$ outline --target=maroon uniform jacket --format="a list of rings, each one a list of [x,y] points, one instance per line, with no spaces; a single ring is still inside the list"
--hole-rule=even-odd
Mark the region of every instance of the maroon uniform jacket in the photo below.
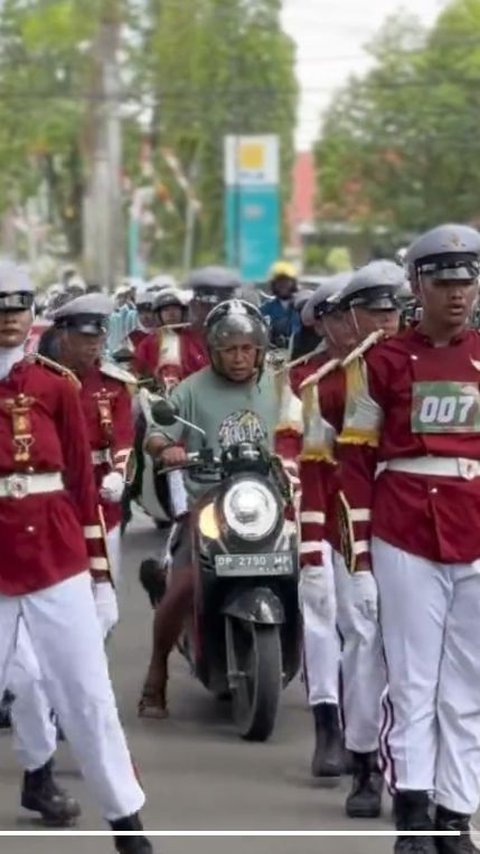
[[[107,571],[105,546],[99,521],[97,496],[90,459],[88,435],[76,381],[70,372],[37,356],[29,356],[13,367],[8,377],[0,381],[0,479],[4,479],[7,495],[0,498],[0,592],[5,595],[14,596],[42,590],[90,568],[94,573]],[[39,476],[60,474],[65,488],[39,494],[28,494],[28,477],[38,482]]]
[[[369,559],[371,537],[376,536],[407,552],[441,563],[470,562],[480,557],[480,400],[480,334],[473,330],[466,331],[447,346],[435,347],[418,329],[409,329],[376,345],[357,363],[350,365],[347,375],[347,402],[344,426],[339,446],[342,463],[343,485],[352,513],[356,558]],[[397,470],[401,467],[418,467],[422,462],[429,472],[415,473]]]
[[[196,331],[189,329],[179,331],[171,330],[164,330],[160,328],[149,334],[139,346],[135,354],[134,367],[137,375],[154,377],[164,384],[169,390],[181,381],[209,364],[208,352],[203,339]]]
[[[134,443],[134,429],[129,386],[130,375],[115,365],[103,363],[95,366],[87,375],[82,376],[80,395],[87,426],[97,488],[100,489],[103,477],[111,471],[119,471],[125,479]],[[104,502],[101,499],[107,531],[120,524],[122,514],[121,503]]]
[[[300,461],[301,501],[300,513],[301,531],[301,566],[320,566],[323,562],[321,544],[324,539],[338,550],[338,528],[336,518],[337,495],[340,488],[340,473],[336,453],[336,439],[342,428],[345,402],[345,376],[339,360],[330,358],[324,353],[323,364],[311,377],[305,380],[300,391],[303,405],[304,443]]]

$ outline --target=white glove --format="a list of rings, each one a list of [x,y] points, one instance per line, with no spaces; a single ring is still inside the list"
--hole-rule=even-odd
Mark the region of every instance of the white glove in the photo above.
[[[300,480],[298,474],[298,467],[294,460],[282,459],[283,468],[294,490],[298,489],[300,485]]]
[[[352,588],[351,593],[353,606],[358,609],[365,619],[369,620],[376,621],[378,617],[378,591],[375,579],[373,573],[368,571],[361,571],[353,573],[351,581]]]
[[[118,472],[111,472],[103,477],[100,493],[101,497],[106,501],[116,503],[121,502],[125,486],[122,475]]]
[[[93,591],[97,614],[101,627],[104,640],[106,639],[117,623],[119,618],[117,599],[115,591],[110,582],[106,581],[93,584]]]

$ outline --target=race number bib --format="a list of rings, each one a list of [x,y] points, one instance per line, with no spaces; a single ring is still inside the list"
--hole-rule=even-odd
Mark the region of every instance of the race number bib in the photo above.
[[[480,391],[477,385],[468,383],[441,381],[413,383],[411,422],[412,433],[475,433],[480,432]]]

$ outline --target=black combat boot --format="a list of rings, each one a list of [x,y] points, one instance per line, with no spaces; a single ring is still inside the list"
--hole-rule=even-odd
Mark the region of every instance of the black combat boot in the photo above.
[[[40,814],[44,823],[49,826],[71,826],[82,812],[78,802],[65,791],[58,786],[53,776],[53,760],[49,760],[45,765],[34,771],[24,773],[23,784],[21,796],[21,804],[23,808]]]
[[[353,752],[349,750],[345,747],[344,750],[344,755],[343,774],[349,776],[353,775],[354,771],[354,756]]]
[[[11,707],[14,700],[14,695],[10,691],[6,690],[3,695],[0,701],[0,729],[11,729]]]
[[[122,497],[121,506],[122,511],[121,528],[121,535],[123,536],[126,530],[126,529],[132,518],[131,501],[132,501],[131,492],[131,485],[127,485],[125,489]]]
[[[379,769],[377,751],[366,753],[353,753],[353,774],[352,787],[346,801],[346,815],[352,818],[375,818],[380,817],[383,785],[383,778]]]
[[[138,836],[114,836],[116,851],[120,854],[154,854],[151,844],[145,836],[140,835]],[[138,814],[136,813],[109,823],[113,831],[143,831],[143,826]]]
[[[438,854],[433,837],[429,836],[419,837],[408,835],[408,831],[433,831],[432,822],[429,815],[429,801],[428,792],[422,791],[403,791],[394,796],[394,810],[397,830],[407,832],[405,836],[398,836],[394,847],[394,854]]]
[[[436,807],[435,822],[435,831],[460,831],[461,836],[457,837],[435,837],[435,842],[437,850],[440,854],[474,854],[477,850],[474,846],[470,836],[470,822],[471,816],[451,811],[441,806]]]
[[[344,751],[342,735],[340,728],[338,706],[330,703],[321,703],[313,707],[313,712],[315,724],[315,745],[311,768],[312,776],[316,778],[328,778],[332,781],[341,777],[344,764]]]

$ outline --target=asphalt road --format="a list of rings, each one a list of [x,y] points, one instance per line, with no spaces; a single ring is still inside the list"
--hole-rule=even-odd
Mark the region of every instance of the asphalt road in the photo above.
[[[190,677],[186,664],[176,654],[170,682],[170,719],[165,721],[142,721],[136,717],[136,705],[149,653],[151,610],[136,578],[140,558],[155,551],[159,536],[148,520],[137,520],[125,538],[123,580],[121,592],[122,618],[110,645],[111,670],[121,714],[147,795],[144,819],[147,828],[168,831],[287,831],[332,830],[391,830],[390,805],[386,798],[383,820],[355,821],[345,818],[343,807],[348,785],[346,779],[338,789],[321,789],[313,785],[308,774],[312,744],[312,721],[305,703],[302,686],[298,681],[285,692],[277,726],[272,741],[262,746],[239,741],[229,721],[228,706],[218,704]],[[348,838],[290,838],[286,836],[253,838],[166,837],[155,840],[157,854],[237,854],[318,854],[386,854],[393,849],[393,839],[355,836]],[[40,829],[19,806],[19,773],[11,747],[11,735],[0,733],[0,831]],[[63,838],[0,837],[0,854],[57,854],[103,854],[113,850],[109,838]],[[59,746],[58,767],[62,782],[82,802],[83,811],[78,830],[102,830],[106,829],[76,770],[67,745]]]

